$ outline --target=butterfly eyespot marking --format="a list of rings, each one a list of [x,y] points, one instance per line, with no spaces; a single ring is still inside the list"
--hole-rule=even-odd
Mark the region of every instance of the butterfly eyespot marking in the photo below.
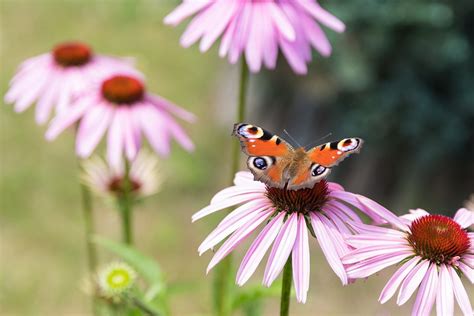
[[[356,149],[359,145],[360,143],[359,139],[355,138],[348,138],[342,140],[337,143],[337,149],[343,152],[345,152],[350,151]]]
[[[261,170],[265,170],[268,166],[265,160],[265,159],[258,157],[255,160],[254,158],[253,164],[256,168]]]
[[[323,166],[316,164],[314,164],[311,168],[311,174],[314,178],[315,177],[319,176],[325,172],[327,168]]]
[[[270,156],[256,156],[252,157],[249,157],[248,162],[248,167],[252,169],[265,170],[274,164],[275,164],[275,158]]]
[[[246,124],[247,125],[243,125],[238,128],[238,134],[246,138],[260,138],[264,135],[264,131],[260,128],[255,126]]]

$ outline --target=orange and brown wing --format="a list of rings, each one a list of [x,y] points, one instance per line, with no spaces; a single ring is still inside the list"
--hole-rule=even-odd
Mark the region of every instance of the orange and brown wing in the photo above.
[[[283,187],[286,182],[283,175],[289,163],[288,157],[293,153],[293,148],[286,142],[279,137],[259,127],[250,124],[240,123],[236,123],[234,127],[232,135],[238,137],[241,145],[242,152],[249,156],[247,163],[250,170],[254,175],[255,180],[263,182],[270,186],[277,187]]]
[[[311,160],[316,164],[326,167],[332,167],[336,165],[350,155],[354,153],[358,153],[362,146],[363,140],[359,138],[346,138],[339,141],[334,142],[330,142],[316,147],[308,151],[308,155]]]

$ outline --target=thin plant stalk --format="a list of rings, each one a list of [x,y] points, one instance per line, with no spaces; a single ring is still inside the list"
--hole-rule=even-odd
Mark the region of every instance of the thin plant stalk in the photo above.
[[[291,255],[290,255],[284,267],[283,273],[282,288],[281,292],[280,309],[280,316],[288,316],[289,314],[290,300],[291,293],[292,277],[292,262]]]
[[[95,245],[93,241],[94,230],[94,218],[93,213],[92,198],[91,193],[88,187],[84,184],[80,183],[82,205],[82,209],[84,221],[85,236],[86,246],[87,259],[88,263],[88,271],[91,279],[95,275],[97,264],[97,251]],[[96,297],[92,296],[91,306],[94,315],[97,315],[98,311],[98,302]]]
[[[225,316],[230,315],[232,302],[230,293],[233,282],[232,281],[232,254],[229,254],[221,263],[218,267],[215,275],[213,291],[215,313],[219,316]],[[245,117],[248,81],[249,75],[248,68],[244,58],[242,58],[240,70],[239,90],[238,97],[238,102],[236,122],[244,122]],[[233,142],[231,161],[231,184],[236,173],[239,169],[240,153],[240,146],[238,142]]]
[[[125,169],[123,183],[123,191],[119,193],[118,200],[118,205],[120,213],[122,225],[122,240],[125,244],[129,245],[133,245],[132,218],[132,212],[133,204],[132,197],[132,186],[129,175],[130,169],[129,163],[127,159],[125,159]]]

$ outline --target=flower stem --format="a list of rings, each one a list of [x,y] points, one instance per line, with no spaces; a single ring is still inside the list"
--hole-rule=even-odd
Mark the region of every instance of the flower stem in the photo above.
[[[88,267],[89,274],[91,279],[93,278],[96,271],[97,261],[97,253],[95,245],[93,242],[94,228],[94,220],[91,194],[89,188],[84,184],[80,183],[82,203],[82,208],[84,220],[85,236]],[[97,298],[92,297],[91,305],[94,316],[98,314],[98,305]]]
[[[230,292],[232,285],[232,254],[229,254],[220,264],[217,269],[214,281],[213,291],[215,314],[219,316],[225,316],[230,315],[232,302]],[[242,58],[240,69],[240,74],[238,98],[238,102],[236,122],[243,122],[245,117],[246,104],[247,88],[249,74],[247,65],[244,58]],[[236,173],[239,169],[240,151],[240,146],[238,142],[234,142],[232,146],[231,167],[231,184]]]
[[[290,255],[284,267],[282,285],[281,297],[280,306],[280,316],[288,316],[289,314],[290,300],[292,280],[292,259],[291,255]]]
[[[132,198],[131,200],[132,186],[129,174],[130,168],[129,163],[127,159],[125,159],[125,169],[123,183],[123,193],[122,191],[118,198],[118,203],[121,217],[122,225],[122,239],[124,243],[128,245],[132,245],[133,241],[132,226]]]

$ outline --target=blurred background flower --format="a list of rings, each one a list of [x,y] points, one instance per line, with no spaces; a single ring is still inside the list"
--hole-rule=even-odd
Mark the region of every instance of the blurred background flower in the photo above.
[[[264,70],[250,79],[248,120],[282,135],[284,127],[302,144],[314,143],[329,132],[334,133],[329,140],[354,136],[364,137],[366,144],[361,153],[334,169],[328,180],[343,184],[347,191],[363,193],[394,211],[421,207],[451,216],[472,191],[474,175],[474,133],[473,56],[472,0],[447,1],[438,0],[389,1],[369,0],[353,3],[343,0],[319,0],[320,5],[343,21],[348,29],[342,35],[328,30],[327,35],[334,48],[328,60],[315,53],[307,75],[299,78],[281,57],[276,72]],[[118,56],[134,56],[137,68],[146,72],[148,91],[156,91],[196,114],[200,122],[188,127],[197,148],[192,157],[184,150],[172,150],[168,159],[159,162],[168,177],[159,195],[150,196],[135,215],[135,241],[143,252],[158,259],[170,283],[190,280],[190,288],[172,297],[171,306],[174,315],[194,313],[209,314],[211,299],[203,273],[212,255],[195,256],[195,250],[206,233],[218,223],[219,214],[200,225],[191,224],[189,217],[193,211],[208,204],[209,197],[227,184],[230,173],[228,143],[237,141],[230,136],[234,120],[237,69],[218,57],[218,47],[211,48],[208,54],[199,54],[197,48],[183,49],[178,42],[185,24],[174,29],[163,25],[163,19],[182,1],[120,0],[111,3],[102,1],[45,1],[25,0],[21,1],[0,1],[0,18],[2,22],[0,90],[4,97],[17,66],[24,60],[69,39],[76,39],[90,44],[96,52]],[[43,130],[34,125],[33,110],[17,116],[9,105],[1,108],[0,143],[2,151],[0,168],[0,222],[2,254],[0,280],[3,313],[11,315],[61,315],[88,313],[88,298],[71,285],[86,273],[83,244],[79,193],[74,179],[77,171],[72,137],[59,137],[54,143],[45,144]],[[318,247],[311,247],[311,285],[306,304],[292,304],[291,315],[336,314],[370,315],[377,314],[410,314],[409,304],[398,307],[394,299],[381,306],[373,297],[396,270],[388,267],[379,276],[343,288]],[[101,211],[108,206],[96,203],[98,233],[117,240],[120,235],[116,213]],[[263,306],[264,316],[278,313],[277,299],[268,299]],[[54,267],[55,273],[48,281],[48,291],[44,291],[44,266]],[[235,249],[237,256],[244,256],[247,244]],[[260,280],[250,280],[247,286],[260,285]],[[183,260],[183,254],[189,254],[194,260]]]
[[[62,131],[76,123],[78,124],[76,139],[76,153],[83,158],[89,157],[107,131],[107,158],[109,163],[117,168],[121,165],[123,154],[130,162],[135,158],[141,146],[142,132],[156,152],[165,156],[169,155],[171,138],[175,139],[183,148],[189,151],[194,150],[194,145],[183,129],[175,120],[171,114],[192,123],[196,118],[193,114],[173,104],[169,101],[157,95],[153,95],[146,91],[143,79],[138,76],[135,71],[131,73],[124,72],[119,70],[103,78],[102,82],[77,98],[69,110],[59,113],[51,122],[46,134],[46,140],[53,141]]]
[[[331,46],[326,36],[318,23],[323,24],[337,32],[343,32],[345,28],[344,24],[336,17],[325,10],[316,2],[312,0],[280,0],[276,1],[242,0],[205,0],[203,1],[184,1],[175,9],[165,17],[164,23],[176,26],[188,17],[195,15],[180,40],[181,44],[185,47],[189,47],[201,38],[200,49],[201,53],[207,51],[218,38],[222,36],[219,52],[220,57],[228,56],[228,61],[234,65],[243,53],[249,68],[252,72],[259,72],[263,63],[267,68],[275,69],[280,48],[294,72],[298,74],[307,74],[307,64],[312,60],[311,45],[322,55],[327,57],[331,52]]]
[[[125,167],[123,163],[118,167],[114,167],[107,164],[103,159],[98,156],[94,156],[89,159],[82,162],[83,172],[81,176],[83,182],[94,192],[102,196],[115,198],[119,195],[122,195],[125,188],[124,177]],[[134,160],[130,163],[129,180],[131,184],[133,198],[143,198],[157,193],[160,189],[162,182],[162,172],[156,155],[145,149],[142,149]]]
[[[113,71],[132,69],[131,65],[123,59],[109,57],[95,54],[87,44],[79,42],[67,42],[56,45],[51,52],[30,58],[22,62],[10,83],[10,87],[5,96],[5,102],[14,104],[15,112],[22,112],[36,102],[36,112],[35,116],[37,124],[44,124],[49,118],[53,109],[59,112],[67,110],[77,97],[86,92],[95,85],[100,84],[101,79],[109,73]]]

